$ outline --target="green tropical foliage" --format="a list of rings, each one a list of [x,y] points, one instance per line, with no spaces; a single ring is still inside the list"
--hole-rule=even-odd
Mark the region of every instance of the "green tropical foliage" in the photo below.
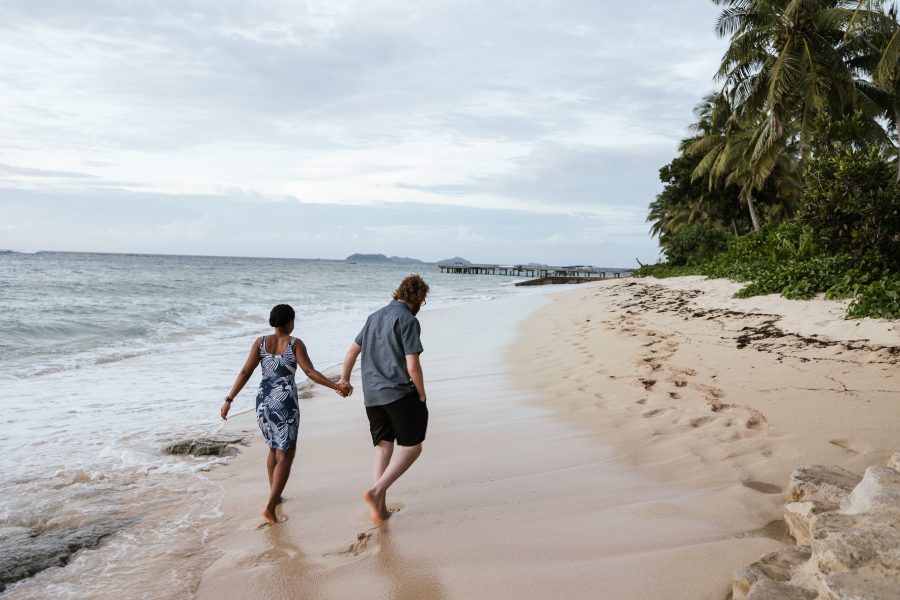
[[[868,317],[900,319],[900,273],[871,268],[849,253],[830,253],[817,244],[814,233],[809,227],[796,223],[766,225],[757,232],[731,240],[726,251],[705,262],[682,265],[666,263],[644,266],[634,274],[640,277],[666,277],[692,275],[729,279],[747,284],[736,293],[737,298],[776,293],[792,299],[809,299],[820,293],[831,299],[851,299],[847,314],[847,318]]]
[[[858,258],[865,257],[866,262],[875,267],[883,267],[900,272],[900,182],[895,177],[893,167],[876,148],[849,144],[837,144],[807,161],[805,179],[807,183],[798,220],[815,231],[826,249],[835,252],[846,252]]]
[[[730,42],[716,74],[723,87],[703,99],[695,109],[695,119],[674,160],[659,171],[665,188],[650,205],[648,220],[669,262],[641,268],[640,275],[700,274],[749,282],[741,295],[778,292],[793,298],[807,298],[817,293],[855,298],[848,315],[900,316],[896,305],[900,273],[900,56],[900,28],[897,3],[880,0],[712,0],[722,8],[715,31]]]
[[[672,266],[695,265],[707,263],[717,255],[727,250],[729,241],[732,235],[722,230],[703,225],[693,225],[674,235],[666,249],[667,262]]]

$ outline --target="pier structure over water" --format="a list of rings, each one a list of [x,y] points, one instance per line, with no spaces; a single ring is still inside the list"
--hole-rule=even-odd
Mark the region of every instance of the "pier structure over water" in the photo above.
[[[592,267],[571,267],[516,265],[467,264],[469,265],[445,264],[439,266],[441,273],[462,274],[495,275],[536,278],[530,281],[520,282],[515,285],[537,285],[549,283],[579,283],[603,280],[611,277],[618,278],[631,275],[632,269],[604,269]]]

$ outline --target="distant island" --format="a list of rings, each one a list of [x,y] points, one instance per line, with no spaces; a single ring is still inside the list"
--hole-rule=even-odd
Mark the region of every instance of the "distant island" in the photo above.
[[[345,260],[349,262],[391,263],[409,263],[424,264],[424,261],[412,258],[395,256],[389,257],[382,254],[370,254],[356,253],[347,257]]]
[[[472,263],[464,258],[458,257],[455,257],[447,259],[441,260],[436,263],[439,265],[471,265]]]

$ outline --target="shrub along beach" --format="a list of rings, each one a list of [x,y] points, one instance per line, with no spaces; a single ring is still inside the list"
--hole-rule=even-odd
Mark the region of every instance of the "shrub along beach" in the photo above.
[[[716,0],[723,7],[717,32],[731,38],[717,75],[724,84],[719,92],[709,95],[696,107],[692,135],[682,141],[679,155],[659,171],[665,188],[651,205],[648,218],[666,256],[666,262],[643,267],[637,275],[667,276],[696,274],[747,282],[738,296],[779,293],[788,298],[807,299],[824,292],[828,298],[852,298],[847,317],[900,318],[900,127],[900,30],[896,5],[880,2],[840,2],[833,0],[802,2]]]

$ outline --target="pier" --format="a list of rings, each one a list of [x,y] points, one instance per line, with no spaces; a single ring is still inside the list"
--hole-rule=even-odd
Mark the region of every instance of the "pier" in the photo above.
[[[555,283],[580,283],[603,280],[609,278],[618,278],[631,275],[632,269],[603,269],[592,267],[569,267],[547,266],[514,265],[473,264],[465,265],[438,265],[441,273],[487,275],[495,275],[534,278],[530,281],[520,282],[515,285],[537,285]]]

